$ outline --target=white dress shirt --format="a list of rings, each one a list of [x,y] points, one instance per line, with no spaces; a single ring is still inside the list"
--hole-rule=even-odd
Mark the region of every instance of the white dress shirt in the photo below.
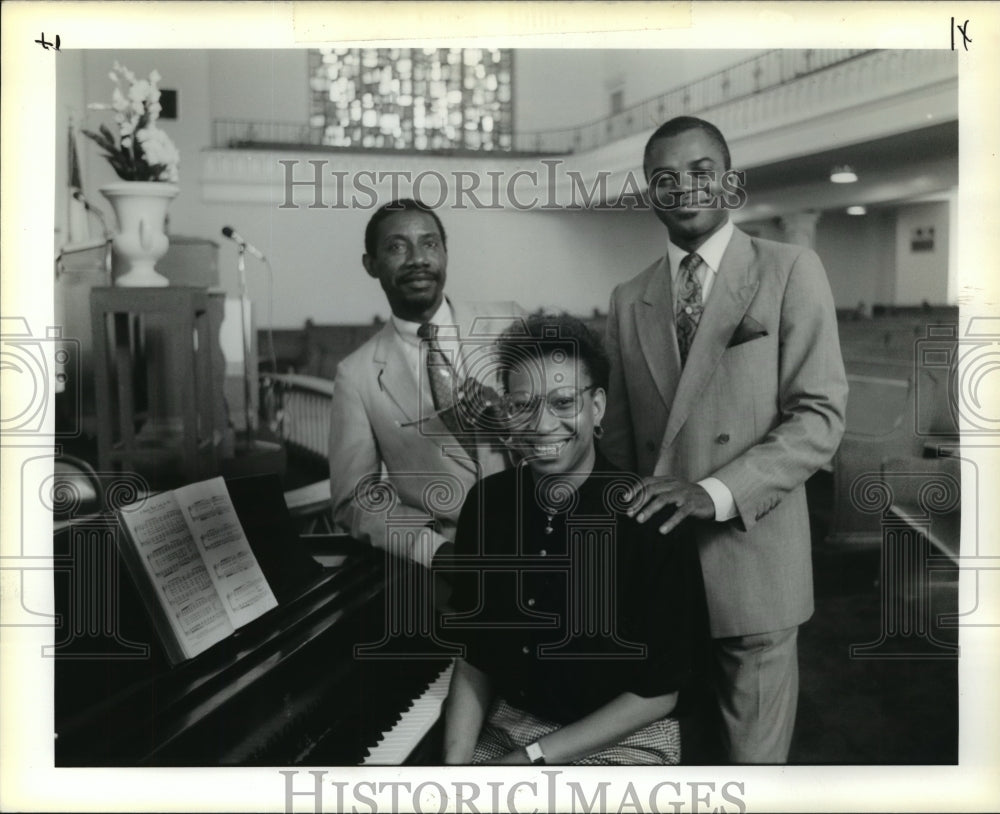
[[[735,228],[728,218],[724,225],[698,248],[696,252],[701,258],[703,263],[699,270],[699,281],[702,287],[702,304],[706,303],[711,290],[723,256],[733,234]],[[672,288],[676,302],[678,289],[677,282],[681,261],[690,253],[668,241],[667,252],[670,268]]]
[[[426,382],[427,377],[423,373],[422,367],[424,360],[421,354],[421,344],[423,340],[419,337],[418,333],[421,323],[408,321],[392,315],[391,320],[396,332],[396,338],[399,343],[410,368],[417,382]],[[447,298],[443,298],[440,306],[428,322],[440,326],[454,326],[455,322],[452,310]],[[442,332],[439,338],[439,342],[446,351],[449,346],[449,335]],[[455,353],[451,361],[461,369],[461,361],[459,353]]]
[[[728,218],[723,226],[695,251],[703,262],[697,271],[702,290],[702,305],[707,302],[723,257],[734,231],[733,223]],[[720,522],[735,518],[738,513],[731,490],[720,479],[709,477],[697,482],[710,496],[715,507],[715,519]],[[668,240],[667,253],[671,275],[672,289],[676,301],[678,288],[677,281],[681,262],[689,253]]]

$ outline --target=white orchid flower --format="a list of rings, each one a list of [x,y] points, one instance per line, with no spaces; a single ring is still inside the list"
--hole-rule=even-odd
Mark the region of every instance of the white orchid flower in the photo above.
[[[179,152],[167,133],[154,126],[162,110],[160,102],[161,94],[158,85],[162,78],[157,70],[151,71],[148,79],[138,79],[135,74],[116,60],[113,69],[108,75],[114,84],[111,105],[99,103],[88,104],[88,110],[114,110],[113,116],[120,138],[117,154],[131,169],[135,180],[178,181],[180,157]],[[144,176],[134,164],[140,155],[148,165],[161,167],[155,176],[147,171]],[[141,130],[137,130],[138,124],[146,116],[147,125]]]
[[[149,94],[150,90],[149,82],[145,80],[140,80],[134,83],[133,83],[129,90],[129,98],[133,101],[144,101]]]
[[[128,110],[129,106],[129,102],[124,96],[119,88],[117,87],[113,90],[112,99],[112,105],[115,110],[121,112]]]

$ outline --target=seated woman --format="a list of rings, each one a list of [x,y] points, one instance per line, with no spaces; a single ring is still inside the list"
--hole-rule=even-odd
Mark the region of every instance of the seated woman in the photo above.
[[[509,436],[506,443],[522,459],[518,466],[482,480],[468,493],[457,528],[451,617],[445,621],[447,636],[465,645],[465,656],[457,660],[445,709],[444,763],[669,764],[680,762],[680,734],[674,713],[679,693],[694,682],[708,636],[702,578],[696,550],[683,522],[666,540],[655,531],[660,523],[637,524],[622,511],[639,479],[617,470],[594,449],[605,410],[608,363],[598,340],[581,322],[566,316],[533,316],[527,320],[527,334],[508,331],[500,340],[501,379],[506,390],[501,413]]]

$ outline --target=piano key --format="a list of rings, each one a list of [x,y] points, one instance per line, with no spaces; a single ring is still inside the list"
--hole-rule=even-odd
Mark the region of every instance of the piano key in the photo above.
[[[371,747],[361,765],[401,765],[433,726],[440,716],[442,706],[448,692],[453,665],[453,661],[432,681],[423,693],[414,700],[395,725],[381,735],[375,745]]]

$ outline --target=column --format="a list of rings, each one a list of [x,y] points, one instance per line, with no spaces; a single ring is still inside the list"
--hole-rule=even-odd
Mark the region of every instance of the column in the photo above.
[[[808,211],[797,213],[792,213],[781,216],[778,220],[784,234],[783,241],[789,243],[806,247],[811,249],[815,249],[815,236],[816,226],[821,214],[820,212]]]

